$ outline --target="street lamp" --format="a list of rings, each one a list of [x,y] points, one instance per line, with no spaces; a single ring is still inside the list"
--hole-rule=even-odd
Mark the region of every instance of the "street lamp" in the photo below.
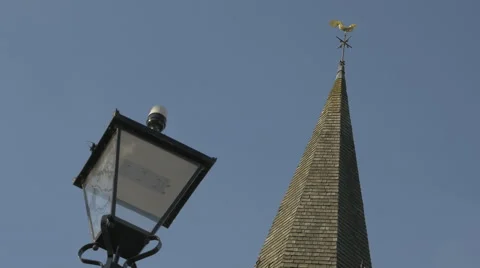
[[[79,175],[74,180],[73,184],[83,190],[93,242],[82,247],[79,251],[79,258],[83,263],[100,266],[104,268],[136,267],[136,262],[152,255],[159,251],[161,246],[160,240],[155,234],[161,226],[168,228],[191,195],[213,165],[216,160],[181,143],[161,133],[166,125],[166,109],[160,106],[154,106],[149,114],[146,126],[121,115],[117,110],[99,142],[91,148],[92,153]],[[99,261],[82,258],[83,253],[89,249],[97,250],[99,247],[107,251],[107,260],[105,264]],[[157,246],[148,252],[140,253],[150,241],[158,241]],[[118,263],[120,257],[126,260],[122,267]]]

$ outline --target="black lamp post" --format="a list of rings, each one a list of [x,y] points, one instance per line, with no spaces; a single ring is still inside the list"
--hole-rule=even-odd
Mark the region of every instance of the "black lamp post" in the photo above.
[[[159,251],[161,246],[160,240],[155,234],[161,226],[168,228],[188,199],[213,165],[216,159],[199,152],[161,133],[166,125],[166,109],[156,105],[149,114],[146,126],[127,118],[116,111],[110,123],[98,144],[92,147],[92,153],[79,175],[74,179],[74,185],[83,190],[93,241],[79,249],[79,258],[83,263],[100,266],[103,268],[136,267],[136,262],[152,255]],[[99,261],[82,258],[83,253],[89,249],[97,250],[99,247],[107,251],[107,260],[105,264]],[[143,248],[150,242],[155,240],[158,244],[152,250],[142,253]],[[126,260],[122,267],[118,264],[120,257]]]

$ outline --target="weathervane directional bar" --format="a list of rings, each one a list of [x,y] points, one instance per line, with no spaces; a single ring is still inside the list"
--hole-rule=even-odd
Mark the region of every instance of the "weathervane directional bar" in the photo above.
[[[347,38],[347,34],[345,31],[344,38],[345,39],[342,39],[337,36],[337,40],[338,38],[340,42],[338,49],[342,48],[342,51],[341,62],[344,63],[345,49],[346,48],[352,48],[352,47],[348,42],[351,36]]]
[[[345,36],[346,39],[342,39],[337,36],[337,38],[340,42],[341,43],[338,48],[341,48],[347,46],[345,47],[352,48],[352,46],[348,44],[348,42],[351,36],[347,38],[346,37],[346,33]]]

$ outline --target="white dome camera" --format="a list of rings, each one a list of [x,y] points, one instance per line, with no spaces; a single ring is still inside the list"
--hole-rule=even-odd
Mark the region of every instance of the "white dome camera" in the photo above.
[[[164,106],[154,106],[150,111],[147,118],[147,122],[146,122],[148,127],[159,132],[161,132],[165,129],[166,125],[167,117],[168,112]]]

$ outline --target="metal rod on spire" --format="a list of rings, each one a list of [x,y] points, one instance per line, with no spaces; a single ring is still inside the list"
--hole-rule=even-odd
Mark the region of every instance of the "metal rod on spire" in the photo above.
[[[352,47],[348,42],[350,38],[351,37],[347,37],[347,32],[344,33],[344,38],[342,39],[337,36],[337,38],[340,42],[341,43],[338,48],[342,48],[342,51],[341,62],[344,62],[345,52],[345,48],[352,48]]]

